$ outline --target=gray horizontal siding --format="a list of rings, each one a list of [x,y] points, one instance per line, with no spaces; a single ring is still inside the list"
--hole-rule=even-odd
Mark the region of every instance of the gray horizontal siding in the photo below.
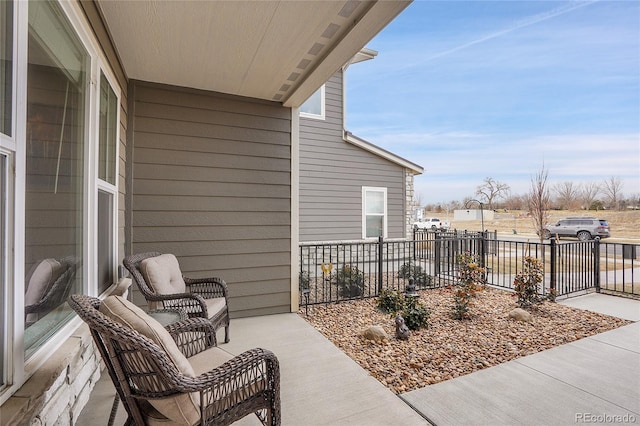
[[[318,120],[300,117],[300,167],[299,198],[300,218],[299,235],[300,241],[352,240],[362,238],[362,186],[387,187],[388,233],[389,238],[405,237],[404,222],[405,184],[404,169],[398,165],[343,141],[342,72],[337,72],[325,85],[326,111],[326,120]]]
[[[233,317],[290,311],[291,217],[291,133],[290,109],[275,104],[226,95],[134,82],[134,163],[132,187],[132,239],[134,252],[157,251],[176,254],[185,275],[195,277],[219,276],[229,284],[231,313]]]

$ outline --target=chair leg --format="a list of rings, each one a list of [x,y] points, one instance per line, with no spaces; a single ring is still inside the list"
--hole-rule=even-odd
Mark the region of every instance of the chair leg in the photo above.
[[[228,343],[230,341],[229,334],[229,326],[228,324],[225,328],[225,343]]]

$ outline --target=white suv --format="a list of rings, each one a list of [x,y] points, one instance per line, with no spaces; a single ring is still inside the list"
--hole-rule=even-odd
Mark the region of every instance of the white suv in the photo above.
[[[606,238],[610,236],[610,228],[607,221],[603,219],[599,219],[592,217],[568,217],[559,221],[554,225],[547,225],[543,231],[543,237],[546,239],[556,235],[559,237],[575,237],[582,241],[590,240],[596,237],[601,238]]]

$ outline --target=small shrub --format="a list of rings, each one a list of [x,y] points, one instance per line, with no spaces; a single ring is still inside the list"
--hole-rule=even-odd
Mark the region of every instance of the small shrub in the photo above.
[[[403,294],[399,291],[395,291],[388,289],[383,289],[380,294],[377,301],[377,306],[381,311],[385,313],[394,314],[402,310],[404,305],[404,298]]]
[[[404,300],[404,306],[401,314],[405,321],[406,326],[411,330],[417,330],[422,327],[428,327],[428,320],[431,312],[422,304],[418,297],[406,297]]]
[[[453,306],[453,315],[454,319],[464,319],[469,317],[469,309],[472,299],[476,293],[483,290],[486,284],[485,278],[486,270],[479,266],[476,256],[467,252],[458,256],[458,260],[459,268],[457,280],[454,291]]]
[[[517,304],[524,309],[529,308],[540,303],[547,298],[540,294],[539,290],[539,286],[543,279],[543,267],[541,262],[537,259],[528,255],[524,260],[523,271],[516,274],[514,281],[514,289],[517,296]],[[555,300],[555,291],[549,293],[548,298]]]
[[[413,265],[409,263],[404,263],[400,268],[397,274],[398,278],[408,279],[412,277],[414,278],[414,283],[418,288],[422,288],[431,287],[432,277],[426,274],[423,269],[420,265]]]
[[[350,298],[361,297],[364,293],[364,275],[356,266],[348,265],[348,264],[341,267],[337,272],[335,277],[335,281],[338,286],[341,297]]]
[[[405,325],[411,330],[418,330],[419,328],[428,326],[428,319],[430,315],[430,311],[422,304],[418,297],[405,297],[402,292],[385,289],[380,294],[377,301],[377,307],[382,311],[389,314],[393,317],[399,312],[405,321]]]
[[[556,300],[557,294],[557,290],[554,288],[549,288],[546,297],[547,300],[551,302],[555,302]]]
[[[306,290],[310,289],[310,278],[308,272],[302,270],[299,274],[299,288],[302,290]]]

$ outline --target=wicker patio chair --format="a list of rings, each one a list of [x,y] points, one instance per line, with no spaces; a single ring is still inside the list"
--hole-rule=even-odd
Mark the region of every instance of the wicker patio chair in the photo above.
[[[280,425],[280,377],[278,360],[272,352],[257,347],[234,357],[216,346],[215,332],[211,323],[203,318],[192,318],[163,327],[139,308],[120,296],[110,296],[104,300],[82,295],[71,295],[67,302],[89,326],[93,339],[102,357],[119,396],[128,414],[127,425],[179,424],[228,425],[252,413],[256,415],[264,425]]]
[[[71,292],[71,288],[74,282],[78,265],[76,260],[70,256],[57,261],[54,259],[45,259],[37,263],[30,272],[27,278],[27,287],[25,295],[25,323],[29,325],[64,303]]]
[[[171,254],[162,254],[158,252],[149,252],[127,256],[123,261],[124,266],[128,269],[151,309],[172,308],[182,309],[191,317],[199,317],[208,318],[216,329],[225,327],[225,343],[229,342],[228,290],[225,281],[217,277],[193,279],[182,276],[176,257]],[[151,267],[157,268],[152,272]]]

